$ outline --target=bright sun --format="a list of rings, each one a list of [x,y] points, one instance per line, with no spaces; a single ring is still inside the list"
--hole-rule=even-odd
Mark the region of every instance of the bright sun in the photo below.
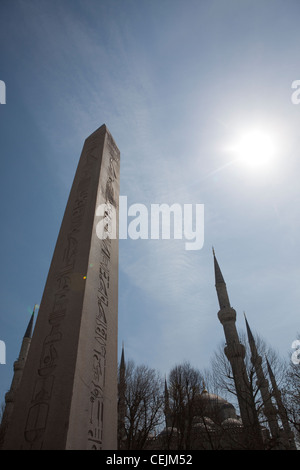
[[[259,130],[251,130],[240,135],[240,136],[236,143],[232,149],[237,159],[248,166],[254,168],[262,167],[267,165],[271,163],[276,153],[276,148],[274,140],[271,136],[266,133]]]

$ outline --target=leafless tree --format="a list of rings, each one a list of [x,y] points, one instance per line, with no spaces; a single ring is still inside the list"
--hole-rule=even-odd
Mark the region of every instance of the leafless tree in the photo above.
[[[174,440],[174,434],[172,430],[176,428],[176,433],[177,449],[190,449],[191,441],[191,435],[193,420],[195,413],[196,396],[198,395],[203,384],[203,379],[201,373],[187,362],[185,363],[174,367],[169,374],[169,395],[170,399],[169,408],[171,418],[171,431]]]
[[[127,361],[126,366],[125,379],[126,387],[124,391],[125,399],[125,420],[124,427],[126,435],[122,446],[127,449],[142,449],[146,447],[148,441],[155,433],[156,428],[163,422],[163,381],[157,372],[145,365],[137,365],[132,361]]]

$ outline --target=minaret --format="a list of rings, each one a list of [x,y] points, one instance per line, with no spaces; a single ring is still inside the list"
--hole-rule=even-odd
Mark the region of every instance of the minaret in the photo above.
[[[169,393],[167,383],[167,381],[165,377],[165,381],[164,400],[164,412],[165,416],[166,430],[167,430],[172,427],[172,417],[170,408],[169,397]]]
[[[218,313],[219,320],[223,326],[226,341],[226,345],[224,349],[225,354],[231,365],[239,406],[241,417],[245,431],[245,435],[248,442],[249,448],[254,448],[259,449],[263,448],[262,437],[256,412],[253,397],[251,391],[244,360],[245,356],[245,347],[240,342],[236,327],[236,311],[231,307],[225,282],[213,249],[215,277],[215,283],[220,309]]]
[[[296,444],[295,446],[294,436],[289,424],[287,415],[286,410],[283,404],[280,391],[278,388],[276,380],[274,374],[267,358],[266,360],[269,374],[273,390],[272,391],[274,397],[276,401],[278,413],[281,420],[283,426],[284,436],[283,444],[285,444],[286,448],[292,450],[296,450]]]
[[[3,435],[5,434],[5,430],[8,425],[10,421],[15,401],[15,396],[20,384],[23,373],[24,366],[26,361],[31,341],[32,336],[34,316],[37,305],[35,305],[30,319],[25,332],[22,342],[19,355],[13,366],[14,372],[11,384],[10,390],[6,393],[5,398],[5,407],[2,419],[1,426],[0,439],[2,442]]]
[[[126,406],[126,377],[125,379],[126,368],[124,354],[124,345],[122,345],[122,351],[120,364],[119,371],[118,396],[118,450],[122,449],[122,445],[126,436],[125,426]]]
[[[276,417],[276,410],[272,402],[271,398],[271,394],[269,390],[269,385],[262,368],[262,357],[258,353],[255,341],[247,320],[245,313],[244,313],[249,344],[251,352],[251,361],[255,369],[256,374],[257,378],[257,385],[260,391],[264,407],[263,411],[267,419],[270,429],[272,437],[277,440],[279,437],[279,428]]]

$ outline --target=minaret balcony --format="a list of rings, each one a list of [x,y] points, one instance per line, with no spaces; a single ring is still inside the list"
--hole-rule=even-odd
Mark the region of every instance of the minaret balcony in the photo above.
[[[236,320],[236,311],[231,307],[226,306],[226,307],[221,308],[218,313],[218,316],[219,320],[221,323],[222,324],[229,322],[235,322]]]
[[[225,348],[224,349],[225,354],[229,361],[230,361],[236,358],[244,358],[245,356],[245,348],[243,344],[239,343],[230,343],[232,344],[227,344]]]

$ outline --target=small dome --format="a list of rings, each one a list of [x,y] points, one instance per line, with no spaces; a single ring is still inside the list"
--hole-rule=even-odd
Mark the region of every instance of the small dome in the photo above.
[[[238,419],[232,418],[227,418],[222,422],[222,426],[226,427],[227,428],[237,427],[241,427],[243,426],[242,422]]]
[[[199,416],[195,416],[193,420],[194,421],[193,428],[201,429],[205,430],[206,429],[211,430],[215,428],[215,424],[213,421],[213,420],[206,416],[203,417]]]

